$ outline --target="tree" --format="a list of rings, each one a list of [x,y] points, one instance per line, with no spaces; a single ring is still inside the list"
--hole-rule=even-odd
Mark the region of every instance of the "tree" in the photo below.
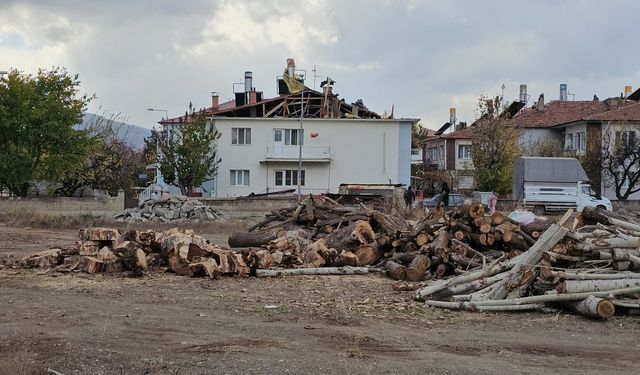
[[[178,128],[174,131],[166,127],[160,134],[158,140],[160,171],[167,182],[179,187],[185,196],[195,187],[201,186],[203,182],[210,180],[215,176],[220,160],[213,144],[220,136],[216,129],[207,124],[207,119],[204,111],[196,112],[190,103],[189,110],[179,121]]]
[[[560,140],[554,137],[547,137],[533,143],[529,148],[523,151],[525,156],[546,157],[562,157],[567,155]]]
[[[520,132],[510,121],[507,112],[502,111],[503,106],[502,97],[489,98],[482,95],[479,101],[476,137],[472,142],[471,155],[475,171],[475,177],[479,189],[489,191],[495,191],[501,194],[510,193],[512,185],[512,172],[515,160],[520,154],[518,143]]]
[[[632,127],[626,126],[622,126],[614,133],[609,125],[604,131],[602,137],[602,147],[601,162],[603,174],[606,183],[613,187],[618,200],[624,200],[628,199],[630,195],[640,191],[640,143],[638,140],[638,135]]]
[[[83,109],[93,97],[79,94],[80,82],[77,75],[72,76],[64,68],[54,68],[50,70],[39,70],[36,76],[22,74],[15,70],[10,71],[8,75],[0,80],[0,185],[6,186],[12,193],[22,196],[26,196],[33,181],[39,179],[56,180],[67,170],[83,159],[88,143],[87,134],[72,127],[80,121]]]
[[[121,189],[126,190],[134,185],[138,175],[144,168],[141,151],[137,150],[126,141],[127,135],[123,130],[124,122],[119,121],[119,114],[106,114],[100,115],[93,115],[87,122],[87,126],[83,131],[87,134],[89,141],[84,159],[65,171],[59,181],[61,186],[56,190],[57,194],[68,196],[75,194],[79,189],[87,187],[106,191],[114,196]]]

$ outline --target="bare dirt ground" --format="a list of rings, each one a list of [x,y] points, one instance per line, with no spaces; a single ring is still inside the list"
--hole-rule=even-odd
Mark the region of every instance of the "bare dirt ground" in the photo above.
[[[603,323],[568,314],[486,314],[427,309],[412,300],[409,292],[396,293],[391,290],[392,280],[379,276],[333,276],[268,279],[244,278],[200,279],[155,272],[140,278],[78,274],[64,275],[38,270],[19,270],[0,268],[0,374],[44,373],[49,368],[64,374],[386,374],[448,373],[453,374],[632,374],[640,372],[640,317],[619,317]],[[58,245],[72,246],[78,231],[20,228],[0,225],[0,256],[18,256]],[[206,237],[221,244],[226,240],[226,233],[209,233]]]

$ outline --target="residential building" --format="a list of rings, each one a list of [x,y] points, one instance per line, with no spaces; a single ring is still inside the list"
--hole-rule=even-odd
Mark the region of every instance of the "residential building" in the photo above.
[[[519,144],[524,153],[533,156],[538,156],[543,143],[557,143],[560,153],[580,157],[586,157],[602,152],[604,145],[602,140],[608,136],[622,140],[640,139],[640,102],[628,98],[611,98],[601,101],[596,98],[590,101],[577,101],[557,100],[546,103],[542,94],[540,98],[533,106],[519,109],[512,117],[510,124],[521,129]],[[449,171],[455,187],[463,190],[475,185],[473,178],[473,165],[469,158],[466,146],[472,143],[476,136],[475,123],[468,127],[450,133],[440,134],[427,142],[427,152],[431,164],[440,170]],[[616,199],[615,191],[600,170],[591,177],[595,186],[600,186],[601,194],[612,200]],[[640,192],[630,195],[629,200],[640,200]],[[462,182],[460,176],[465,176]],[[609,146],[613,147],[611,141]]]
[[[216,176],[203,185],[204,195],[214,197],[233,197],[296,189],[300,183],[302,194],[336,192],[341,183],[372,184],[409,184],[411,159],[411,128],[419,119],[384,117],[370,110],[359,100],[350,104],[333,93],[333,80],[324,81],[320,92],[305,87],[301,78],[296,72],[293,60],[289,60],[283,76],[278,78],[278,97],[266,99],[252,86],[252,72],[245,72],[245,90],[235,93],[235,101],[220,104],[217,95],[212,96],[212,107],[205,109],[209,122],[221,135],[214,145],[221,159]],[[179,118],[159,122],[173,128],[178,126]]]

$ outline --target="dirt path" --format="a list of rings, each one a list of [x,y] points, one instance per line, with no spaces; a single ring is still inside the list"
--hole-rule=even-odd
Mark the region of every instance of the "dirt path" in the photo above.
[[[39,270],[0,269],[0,373],[25,374],[48,368],[67,374],[296,374],[410,374],[437,373],[466,374],[631,374],[640,371],[640,317],[628,317],[599,322],[567,314],[480,314],[429,309],[411,300],[410,293],[393,293],[391,280],[380,276],[336,276],[269,279],[247,278],[197,279],[156,272],[138,279],[99,275],[74,274],[61,276]],[[0,227],[0,254],[24,254],[52,246],[73,245],[77,231]],[[226,235],[219,232],[206,237],[223,241]]]

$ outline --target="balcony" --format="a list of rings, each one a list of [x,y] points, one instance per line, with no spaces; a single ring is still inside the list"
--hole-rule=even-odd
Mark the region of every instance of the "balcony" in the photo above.
[[[274,147],[267,147],[265,156],[261,163],[274,161],[289,162],[299,161],[299,146],[278,146]],[[302,145],[302,161],[307,162],[329,163],[331,159],[330,147],[310,147]]]

